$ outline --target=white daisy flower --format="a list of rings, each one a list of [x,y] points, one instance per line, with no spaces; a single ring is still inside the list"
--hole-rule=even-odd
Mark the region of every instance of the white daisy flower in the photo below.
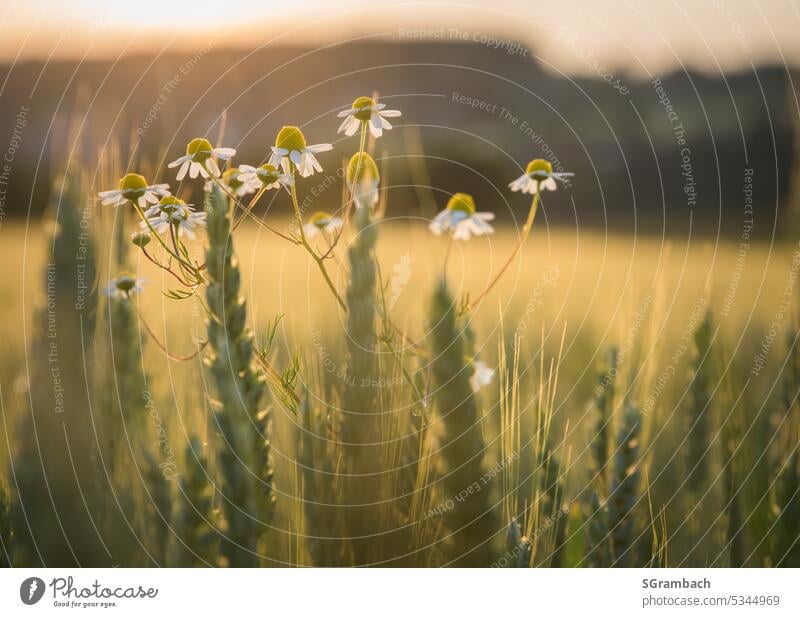
[[[311,217],[309,222],[303,226],[305,236],[310,239],[325,235],[332,236],[339,232],[343,226],[343,219],[324,212],[316,212]]]
[[[254,193],[259,188],[259,184],[255,182],[249,182],[243,181],[240,176],[243,167],[249,166],[240,166],[231,168],[222,173],[221,180],[224,185],[228,188],[229,192],[238,198]],[[210,192],[215,182],[213,179],[206,182],[204,189],[206,192]]]
[[[206,138],[196,138],[191,140],[187,146],[185,155],[168,164],[169,169],[180,166],[176,179],[181,182],[188,172],[191,178],[195,178],[199,175],[206,179],[220,176],[220,171],[215,159],[228,160],[236,154],[236,150],[231,148],[214,148]]]
[[[372,98],[363,96],[356,99],[350,108],[339,113],[337,116],[344,119],[337,132],[350,136],[354,135],[361,127],[363,122],[367,124],[373,137],[378,138],[382,136],[383,130],[389,130],[393,128],[391,123],[385,118],[401,117],[401,112],[397,110],[387,110],[385,104],[375,102]]]
[[[452,232],[454,240],[469,240],[473,235],[478,236],[492,234],[495,229],[487,222],[494,219],[494,213],[488,212],[476,212],[474,200],[470,195],[463,193],[456,193],[449,200],[446,209],[439,213],[429,225],[429,229],[436,235],[441,235],[444,231]]]
[[[557,186],[556,180],[562,182],[575,174],[566,172],[553,172],[551,163],[543,159],[534,159],[528,165],[524,174],[509,184],[512,191],[519,191],[532,195],[542,190],[556,191]]]
[[[125,272],[120,274],[117,278],[111,279],[107,285],[100,291],[103,295],[114,298],[118,298],[127,297],[133,294],[141,292],[147,281],[143,278],[139,278],[129,273]]]
[[[490,368],[487,363],[479,360],[473,362],[473,367],[474,371],[470,379],[470,385],[473,391],[474,392],[478,392],[481,387],[489,385],[493,380],[495,372],[494,369]]]
[[[351,187],[358,207],[366,204],[373,205],[378,202],[379,196],[378,189],[380,178],[378,167],[371,155],[365,152],[354,154],[348,163],[346,173],[346,179],[348,187]]]
[[[287,189],[292,185],[294,181],[291,175],[287,173],[280,173],[279,169],[269,163],[256,168],[249,165],[240,165],[238,179],[243,182],[248,183],[258,189],[262,188],[267,189],[278,188],[282,186]]]
[[[296,166],[301,176],[306,177],[316,172],[321,172],[322,168],[314,154],[332,150],[333,146],[329,144],[308,145],[302,132],[297,126],[284,126],[277,135],[275,146],[271,147],[272,153],[268,163],[276,168],[280,165],[285,173],[291,173],[291,162]]]
[[[160,197],[170,195],[169,184],[148,185],[146,180],[141,174],[129,173],[119,180],[119,189],[99,192],[98,196],[101,200],[102,205],[108,205],[119,206],[129,201],[135,203],[141,208],[146,208],[148,204],[157,203]]]
[[[179,237],[185,235],[191,239],[195,239],[195,228],[205,228],[206,222],[206,212],[195,212],[192,205],[172,196],[168,196],[161,199],[158,203],[147,210],[145,214],[151,227],[159,234],[167,234],[171,227],[175,228]],[[141,221],[140,226],[144,229],[149,229],[147,223]]]

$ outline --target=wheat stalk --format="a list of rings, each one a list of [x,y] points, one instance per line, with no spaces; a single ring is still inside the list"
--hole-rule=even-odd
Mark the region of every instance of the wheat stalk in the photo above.
[[[638,500],[639,480],[639,438],[641,430],[641,416],[638,406],[626,400],[622,421],[618,431],[617,443],[613,459],[611,490],[608,501],[608,522],[610,535],[612,556],[614,560],[613,565],[624,568],[631,562],[635,533],[635,520],[634,509]]]
[[[240,296],[241,275],[233,249],[229,204],[222,190],[216,184],[206,195],[208,244],[206,250],[208,285],[206,292],[209,315],[207,326],[209,351],[205,360],[216,390],[217,398],[212,404],[215,423],[222,440],[218,456],[222,489],[222,508],[227,528],[227,542],[223,543],[222,550],[230,566],[255,566],[259,564],[258,546],[265,527],[273,515],[275,498],[272,492],[272,467],[269,448],[269,417],[267,412],[258,412],[266,384],[253,364],[253,336],[246,324],[247,314],[244,300]]]
[[[173,533],[170,539],[167,555],[167,562],[170,567],[197,567],[215,565],[218,559],[219,543],[219,533],[215,527],[214,522],[216,515],[213,504],[214,493],[208,472],[208,463],[199,440],[193,436],[186,446],[182,474],[178,483],[178,496],[172,511],[171,525]]]
[[[460,331],[456,318],[456,308],[447,289],[446,283],[443,279],[435,291],[429,313],[431,336],[432,370],[434,394],[439,414],[437,430],[438,464],[442,502],[454,504],[442,513],[443,538],[439,546],[449,566],[487,566],[493,561],[494,551],[492,543],[500,530],[491,497],[491,488],[483,482],[485,449],[478,406],[470,385],[470,368],[466,359],[465,344],[472,338],[467,325]]]

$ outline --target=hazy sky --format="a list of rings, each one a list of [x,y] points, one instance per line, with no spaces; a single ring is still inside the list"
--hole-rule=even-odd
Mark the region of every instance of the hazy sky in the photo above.
[[[188,0],[0,0],[2,31],[0,51],[3,61],[34,58],[93,57],[117,57],[124,54],[198,49],[211,40],[215,48],[304,43],[321,44],[364,36],[382,36],[398,40],[413,40],[415,36],[441,40],[471,40],[484,45],[506,44],[506,39],[522,42],[524,49],[511,52],[534,54],[561,71],[595,73],[598,67],[648,73],[679,65],[716,70],[717,63],[725,69],[768,61],[800,64],[800,0],[581,0],[541,2],[537,0],[491,0],[454,2],[365,0],[220,1]],[[421,28],[434,29],[427,33],[414,32]],[[501,42],[490,41],[489,36],[499,37]]]

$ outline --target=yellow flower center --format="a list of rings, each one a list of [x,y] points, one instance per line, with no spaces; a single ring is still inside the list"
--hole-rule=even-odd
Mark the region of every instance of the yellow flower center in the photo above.
[[[352,105],[352,109],[358,110],[354,115],[355,118],[362,121],[369,121],[372,113],[371,107],[375,106],[375,102],[371,97],[362,96],[355,100]]]
[[[136,278],[133,274],[127,273],[123,273],[119,275],[115,281],[115,286],[120,290],[126,293],[130,291],[135,287],[136,283]]]
[[[238,168],[234,167],[226,170],[222,175],[222,180],[228,187],[234,191],[242,186],[243,182],[239,180],[238,176],[241,172]]]
[[[310,218],[310,223],[319,228],[320,229],[324,229],[331,222],[332,216],[326,212],[318,211],[313,214]]]
[[[119,183],[119,187],[122,192],[123,197],[129,200],[134,200],[144,195],[147,185],[146,179],[141,175],[133,173],[129,173],[122,178]]]
[[[261,179],[263,183],[270,184],[278,181],[280,174],[277,168],[272,165],[268,164],[264,164],[259,167],[257,171],[257,176]]]
[[[179,222],[186,219],[188,216],[188,211],[184,206],[186,202],[173,196],[165,196],[158,203],[160,211],[166,214],[171,221],[175,222]]]
[[[367,152],[362,153],[357,153],[352,156],[347,167],[346,179],[349,184],[373,181],[379,182],[380,176],[377,165],[374,160]]]
[[[526,169],[526,175],[527,175],[536,180],[544,180],[548,178],[553,171],[551,163],[543,159],[533,159],[528,165]]]
[[[306,140],[301,130],[295,126],[284,126],[277,135],[275,143],[276,147],[288,150],[289,152],[296,151],[303,151],[306,147]]]
[[[209,159],[212,155],[213,147],[207,139],[203,138],[194,138],[188,143],[186,150],[186,155],[191,155],[194,162],[202,163]]]
[[[474,215],[476,211],[474,200],[471,195],[464,193],[457,193],[452,196],[448,202],[447,206],[447,210],[464,212],[470,216]]]

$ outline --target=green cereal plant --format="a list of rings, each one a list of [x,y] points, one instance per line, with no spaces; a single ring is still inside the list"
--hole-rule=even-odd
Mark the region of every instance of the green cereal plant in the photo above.
[[[433,394],[438,411],[436,431],[440,498],[443,503],[452,500],[453,506],[442,513],[443,537],[439,545],[447,565],[466,567],[480,567],[492,564],[494,553],[494,540],[500,530],[491,495],[491,487],[481,482],[484,471],[485,445],[481,428],[481,419],[476,398],[470,385],[471,368],[465,354],[468,325],[456,319],[456,307],[447,288],[446,281],[442,280],[435,290],[429,313],[431,340]]]
[[[604,353],[597,372],[597,384],[594,399],[594,422],[590,448],[594,472],[602,481],[608,464],[609,446],[609,435],[614,405],[618,351],[615,346],[611,346]]]
[[[12,529],[11,506],[8,493],[2,483],[0,483],[0,568],[12,567],[12,548],[13,534]]]
[[[635,508],[639,495],[639,486],[640,466],[639,455],[641,424],[641,415],[638,405],[626,400],[622,421],[618,430],[617,441],[612,463],[612,478],[608,504],[608,524],[611,542],[612,564],[618,567],[628,567],[634,554],[635,524]]]
[[[687,447],[688,451],[687,460],[688,469],[687,484],[694,495],[702,494],[708,477],[709,459],[708,450],[710,441],[712,412],[712,392],[714,387],[712,342],[714,326],[712,313],[710,308],[705,311],[703,319],[696,327],[693,334],[693,348],[690,369],[690,380],[685,409],[686,415]]]
[[[794,452],[778,474],[774,484],[773,493],[774,536],[772,540],[772,565],[776,566],[796,568],[800,566],[800,451],[795,443]]]
[[[505,541],[505,555],[497,562],[502,566],[514,568],[526,568],[530,566],[532,551],[532,544],[530,539],[522,534],[521,526],[516,520],[512,520],[507,527]]]
[[[186,447],[182,473],[178,482],[178,488],[170,524],[172,530],[167,551],[167,564],[171,567],[199,567],[216,565],[218,561],[219,541],[219,533],[215,524],[217,514],[214,505],[214,490],[208,471],[208,463],[200,441],[195,437],[191,437]]]
[[[348,364],[344,387],[341,435],[345,456],[344,504],[347,508],[346,523],[354,564],[365,565],[370,562],[370,554],[374,554],[375,538],[365,537],[379,532],[376,505],[380,499],[380,455],[377,400],[376,389],[373,384],[377,375],[377,356],[375,352],[376,282],[376,269],[373,253],[377,238],[377,226],[372,224],[369,206],[358,207],[353,217],[357,234],[347,250],[350,267],[350,280],[346,291]]]
[[[602,568],[610,567],[612,563],[611,554],[611,546],[609,530],[609,513],[607,505],[602,503],[600,497],[596,491],[592,491],[590,498],[590,512],[586,522],[586,552],[584,564],[588,567]]]
[[[327,403],[320,401],[313,405],[310,393],[306,389],[301,400],[299,433],[298,440],[298,460],[301,471],[304,529],[306,536],[306,545],[313,565],[328,567],[340,565],[343,559],[343,543],[340,538],[341,532],[340,509],[337,505],[338,498],[336,493],[338,481],[335,465],[338,455],[338,445],[333,438],[332,429],[330,425]],[[325,405],[326,413],[322,413],[317,405]]]
[[[15,527],[21,565],[72,566],[85,563],[96,564],[107,555],[96,533],[87,534],[84,530],[92,529],[92,514],[99,509],[94,502],[97,484],[96,453],[94,446],[91,393],[94,385],[92,344],[97,311],[95,243],[90,224],[93,213],[78,176],[69,174],[55,184],[49,207],[53,232],[43,278],[43,291],[35,314],[29,370],[28,408],[19,421],[13,468],[17,493],[14,508]]]
[[[227,199],[221,188],[215,185],[206,195],[207,231],[206,265],[208,281],[206,296],[208,308],[208,351],[206,361],[216,392],[216,399],[212,402],[214,421],[220,437],[218,460],[221,477],[221,505],[226,527],[227,540],[221,549],[231,567],[259,566],[258,547],[265,528],[273,515],[275,498],[272,491],[272,466],[270,452],[268,411],[258,411],[265,388],[265,381],[254,366],[254,342],[252,333],[246,324],[247,314],[244,299],[240,296],[241,274],[234,252],[231,234],[231,216]]]

